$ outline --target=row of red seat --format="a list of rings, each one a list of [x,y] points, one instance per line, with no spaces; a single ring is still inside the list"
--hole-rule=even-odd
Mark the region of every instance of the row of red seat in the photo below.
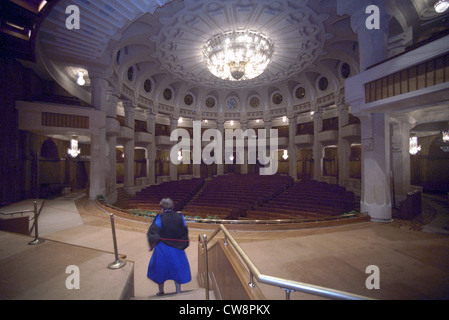
[[[127,208],[136,208],[154,211],[160,211],[159,203],[162,198],[169,197],[174,201],[174,209],[187,215],[207,217],[212,216],[217,216],[224,219],[274,219],[311,218],[338,215],[354,210],[354,194],[347,191],[342,187],[312,180],[302,180],[296,183],[290,177],[281,175],[267,176],[261,176],[257,174],[230,174],[216,177],[206,183],[204,179],[197,178],[186,180],[167,182],[146,188],[127,201]]]
[[[252,218],[257,218],[261,216],[268,216],[272,218],[276,218],[284,216],[290,216],[296,218],[306,218],[324,216],[331,216],[340,215],[354,210],[354,194],[345,190],[343,187],[313,180],[301,180],[276,198],[268,202],[249,211],[248,216]]]
[[[263,176],[256,174],[231,174],[229,175],[219,176],[214,178],[206,184],[202,191],[184,208],[183,212],[190,214],[204,216],[219,216],[220,218],[237,219],[242,216],[245,216],[247,211],[271,199],[286,190],[289,186],[293,184],[293,179],[289,177],[280,175],[270,176]]]
[[[164,198],[171,198],[174,203],[174,210],[176,211],[180,210],[194,197],[204,184],[204,179],[200,178],[192,178],[194,179],[167,182],[157,185],[153,185],[142,190],[134,196],[129,198],[127,202],[127,207],[153,211],[160,211],[159,203]]]

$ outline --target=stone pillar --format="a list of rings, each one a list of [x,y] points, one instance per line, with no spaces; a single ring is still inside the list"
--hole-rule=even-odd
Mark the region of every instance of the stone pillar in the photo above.
[[[178,179],[177,169],[177,165],[173,163],[172,162],[170,158],[170,180],[173,181],[177,181]],[[177,129],[178,125],[178,119],[172,116],[170,118],[170,133]]]
[[[358,35],[358,39],[360,58],[360,65],[362,71],[386,59],[387,57],[387,51],[389,23],[389,15],[388,15],[384,4],[384,0],[337,0],[337,13],[340,15],[347,14],[351,16],[351,29]],[[379,15],[377,17],[377,12],[372,12],[366,13],[367,7],[373,5],[379,9]],[[378,29],[370,27],[369,29],[366,24],[371,25],[373,21],[372,18],[376,18],[379,22]]]
[[[135,194],[134,186],[135,188],[134,175],[134,163],[135,145],[134,136],[128,140],[124,144],[124,188],[127,193],[131,195]],[[131,101],[127,100],[123,100],[123,104],[125,112],[125,126],[132,130],[134,135],[134,128],[135,114],[135,109]]]
[[[390,131],[389,116],[385,114],[363,114],[359,116],[361,121],[362,159],[362,179],[361,202],[361,213],[365,212],[369,214],[373,220],[383,222],[390,221],[392,217],[391,204],[391,195],[390,182],[391,178],[390,159]]]
[[[313,179],[320,181],[322,177],[322,162],[324,156],[323,151],[324,153],[322,144],[318,140],[318,135],[322,130],[322,115],[320,111],[316,111],[313,116],[314,128],[313,152],[314,166],[314,172]]]
[[[111,204],[113,204],[117,201],[116,178],[116,155],[117,137],[117,133],[114,129],[120,126],[117,119],[117,109],[118,97],[116,93],[115,89],[110,88],[107,92],[107,123],[111,124],[106,128],[111,129],[106,131],[106,137],[108,149],[106,164],[106,186],[108,197],[107,195],[106,201]]]
[[[224,156],[225,158],[224,145],[225,136],[224,123],[222,122],[218,122],[217,124],[217,128],[220,133],[221,133],[223,142],[222,145],[222,151],[223,149],[222,155],[221,164],[217,164],[217,175],[219,176],[224,175]]]
[[[338,105],[338,123],[339,127],[338,148],[338,184],[344,187],[346,186],[346,182],[349,178],[349,160],[351,152],[351,148],[349,140],[341,138],[342,128],[348,124],[349,112],[348,108],[344,105]]]
[[[249,138],[245,140],[244,141],[245,148],[244,153],[244,163],[240,165],[240,170],[241,174],[247,174],[248,172],[248,145],[247,141]],[[248,126],[247,122],[241,122],[241,129],[244,133],[248,128]]]
[[[89,184],[89,199],[93,200],[100,196],[107,197],[106,190],[105,172],[106,156],[106,126],[98,128],[92,128],[91,141]],[[93,73],[91,75],[92,100],[91,101],[93,106],[96,110],[105,112],[103,116],[106,118],[107,104],[107,95],[108,81],[97,74]]]
[[[298,152],[297,148],[295,144],[295,140],[297,129],[297,125],[296,116],[292,116],[294,117],[289,118],[289,134],[288,151],[289,159],[288,157],[289,163],[289,174],[296,182],[297,178],[297,160]]]
[[[411,190],[410,177],[410,160],[409,147],[410,125],[408,120],[404,121],[399,120],[395,120],[391,122],[392,135],[391,150],[392,177],[393,187],[393,197],[392,202],[396,208],[399,208],[400,202],[406,199],[407,195]]]
[[[151,112],[147,110],[147,132],[152,135],[151,143],[147,145],[146,149],[147,149],[146,156],[147,154],[146,163],[146,168],[147,176],[149,180],[149,184],[151,185],[155,184],[155,160],[157,151],[155,141],[155,115]]]

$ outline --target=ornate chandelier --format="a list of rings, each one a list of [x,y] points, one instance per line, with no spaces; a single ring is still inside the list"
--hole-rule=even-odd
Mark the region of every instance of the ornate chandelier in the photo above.
[[[269,38],[260,33],[251,31],[231,31],[212,37],[206,44],[203,49],[203,53],[206,65],[212,74],[221,79],[231,81],[241,81],[253,79],[262,74],[269,64],[274,52],[274,44]]]
[[[71,146],[68,150],[68,154],[74,158],[75,158],[79,155],[81,151],[78,147],[78,140],[77,142],[76,137],[73,137],[73,139],[71,139]]]

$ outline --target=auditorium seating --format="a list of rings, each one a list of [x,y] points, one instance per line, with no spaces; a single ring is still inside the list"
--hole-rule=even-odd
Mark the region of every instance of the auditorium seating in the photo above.
[[[146,210],[159,212],[160,208],[159,204],[162,199],[167,197],[172,199],[174,203],[174,210],[177,211],[181,210],[193,197],[204,184],[204,179],[200,178],[194,178],[189,180],[173,181],[167,182],[157,185],[153,185],[144,189],[139,192],[137,192],[135,196],[131,197],[127,200],[127,209],[136,208]]]
[[[159,202],[162,198],[169,197],[174,201],[174,210],[182,211],[185,216],[217,217],[222,219],[243,220],[304,219],[314,219],[340,215],[355,210],[354,194],[343,187],[313,180],[301,180],[295,183],[291,177],[283,175],[263,176],[256,174],[231,174],[215,177],[208,181],[198,178],[186,180],[167,182],[146,188],[124,201],[120,201],[124,209],[139,209],[160,212]]]
[[[230,174],[216,177],[209,181],[197,196],[189,202],[182,212],[187,215],[198,215],[203,217],[210,216],[217,216],[221,218],[232,219],[238,219],[245,216],[247,211],[263,204],[284,191],[293,184],[293,179],[287,176],[276,175],[272,176],[264,176],[256,174]]]
[[[315,218],[340,215],[354,210],[354,194],[345,190],[343,187],[313,180],[301,180],[277,197],[249,211],[247,218],[254,219],[284,219],[293,218],[302,219]]]

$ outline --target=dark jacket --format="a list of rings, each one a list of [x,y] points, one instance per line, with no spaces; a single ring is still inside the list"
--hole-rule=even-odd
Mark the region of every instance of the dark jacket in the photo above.
[[[162,228],[159,228],[155,223],[156,218],[150,226],[147,233],[147,236],[150,247],[152,249],[161,241],[167,245],[182,250],[186,249],[189,245],[188,230],[187,226],[184,225],[184,221],[182,213],[178,212],[169,211],[160,215],[159,214],[161,220]]]

